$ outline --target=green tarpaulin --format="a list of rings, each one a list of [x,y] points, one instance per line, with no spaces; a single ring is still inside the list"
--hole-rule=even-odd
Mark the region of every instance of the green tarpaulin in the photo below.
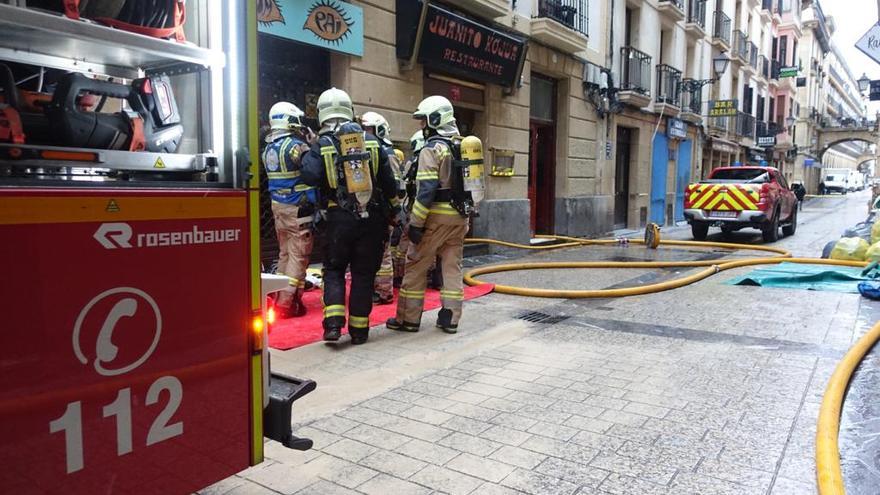
[[[734,278],[724,283],[731,285],[738,285],[813,290],[852,293],[858,293],[858,282],[869,279],[861,275],[862,268],[824,266],[820,265],[808,265],[792,263],[781,263],[757,269],[744,276]]]

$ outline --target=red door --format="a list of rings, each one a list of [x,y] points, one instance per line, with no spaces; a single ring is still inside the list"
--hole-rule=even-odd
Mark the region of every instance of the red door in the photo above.
[[[528,194],[530,202],[530,224],[532,232],[536,234],[554,234],[555,184],[555,126],[551,123],[545,123],[538,121],[532,121],[530,127],[530,162],[528,182]]]

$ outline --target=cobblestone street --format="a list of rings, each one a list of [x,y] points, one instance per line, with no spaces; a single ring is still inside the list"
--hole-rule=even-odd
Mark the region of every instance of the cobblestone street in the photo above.
[[[400,334],[374,327],[368,345],[362,347],[314,345],[272,354],[273,371],[315,379],[319,388],[294,405],[295,434],[315,440],[313,451],[290,451],[271,441],[265,445],[269,461],[205,490],[203,494],[516,494],[747,494],[794,495],[815,493],[814,439],[816,419],[824,387],[839,358],[876,318],[877,307],[855,294],[724,285],[725,280],[750,272],[751,267],[724,272],[694,285],[653,295],[601,300],[536,299],[493,294],[467,303],[459,334],[449,337],[433,327],[436,311],[425,314],[420,334]],[[865,217],[867,193],[811,199],[804,208],[797,234],[775,243],[799,256],[818,257],[825,243]],[[533,287],[598,288],[635,285],[678,277],[687,270],[631,270],[510,272],[485,277],[488,281]],[[654,252],[633,246],[580,248],[525,256],[529,260],[651,259],[681,260],[744,256],[724,251],[664,248]],[[760,234],[749,230],[733,235],[733,242],[759,242]],[[664,229],[666,238],[690,239],[687,228]],[[511,258],[493,255],[470,262]]]

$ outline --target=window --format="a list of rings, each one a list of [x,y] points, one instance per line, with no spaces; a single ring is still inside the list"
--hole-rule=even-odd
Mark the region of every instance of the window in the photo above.
[[[788,35],[783,35],[785,36],[780,37],[778,59],[781,64],[785,65],[788,61]]]
[[[738,182],[743,181],[755,183],[768,182],[767,170],[756,168],[738,168],[720,169],[716,169],[710,178],[711,181],[723,181]]]

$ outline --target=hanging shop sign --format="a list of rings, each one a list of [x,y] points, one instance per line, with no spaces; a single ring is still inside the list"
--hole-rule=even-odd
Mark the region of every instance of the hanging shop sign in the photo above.
[[[429,68],[472,80],[510,87],[518,86],[525,58],[526,44],[524,40],[457,14],[433,4],[425,6],[421,1],[397,0],[397,57],[403,59],[411,59],[415,55],[418,62]],[[423,23],[419,23],[425,8]]]
[[[669,138],[682,139],[687,139],[687,135],[688,127],[686,123],[682,120],[677,118],[668,117],[667,122],[667,135]]]
[[[869,87],[869,101],[876,101],[880,100],[880,80],[871,80]]]
[[[796,66],[791,67],[784,67],[780,68],[779,78],[788,78],[797,77],[800,69]]]
[[[857,42],[855,46],[873,60],[878,63],[880,63],[880,23],[873,25]]]
[[[729,100],[711,100],[709,103],[709,117],[731,117],[737,115],[738,100],[734,99]]]
[[[771,136],[757,136],[757,146],[764,148],[770,148],[775,146],[777,142],[777,139],[775,135]]]
[[[336,0],[262,0],[257,3],[258,28],[260,32],[348,54],[359,56],[363,56],[364,19],[363,8]]]

